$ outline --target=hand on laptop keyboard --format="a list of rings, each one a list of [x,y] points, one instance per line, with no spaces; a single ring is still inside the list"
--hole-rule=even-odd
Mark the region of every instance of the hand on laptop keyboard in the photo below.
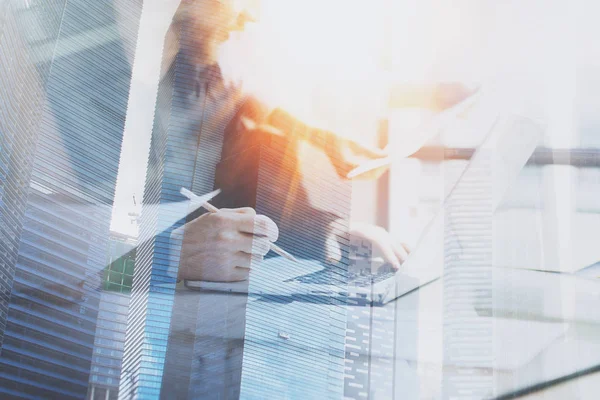
[[[390,264],[395,270],[399,269],[402,263],[408,258],[409,248],[403,244],[397,244],[388,232],[384,229],[375,225],[365,224],[353,224],[350,230],[350,258],[363,259],[367,259],[371,261],[371,271],[376,272],[378,268],[384,264]],[[378,259],[383,261],[378,263]],[[361,267],[358,269],[365,269]]]

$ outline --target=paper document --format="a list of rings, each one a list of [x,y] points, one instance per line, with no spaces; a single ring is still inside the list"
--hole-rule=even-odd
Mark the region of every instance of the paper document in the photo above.
[[[368,161],[359,166],[348,173],[347,178],[353,178],[365,173],[390,164],[395,160],[403,159],[413,154],[427,142],[433,138],[442,128],[456,118],[456,116],[464,112],[473,106],[481,96],[481,90],[479,90],[458,104],[435,115],[415,129],[414,134],[418,139],[413,141],[409,144],[405,143],[399,151],[394,151],[394,153],[386,157]]]
[[[599,261],[587,267],[583,268],[575,273],[577,275],[583,277],[600,279],[600,261]]]

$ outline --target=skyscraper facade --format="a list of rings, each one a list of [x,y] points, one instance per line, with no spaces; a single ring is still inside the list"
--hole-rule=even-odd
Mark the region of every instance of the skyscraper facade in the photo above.
[[[279,244],[300,259],[319,263],[325,268],[312,275],[298,277],[296,281],[319,282],[338,287],[340,291],[347,291],[349,245],[347,236],[351,202],[351,182],[338,175],[335,166],[340,160],[326,155],[332,143],[327,143],[328,133],[307,126],[280,109],[275,109],[265,116],[263,109],[247,101],[238,116],[266,122],[287,133],[285,137],[256,133],[252,135],[233,124],[226,132],[221,161],[217,167],[215,186],[223,190],[219,205],[227,207],[253,206],[259,214],[270,216],[279,227]],[[239,384],[239,394],[250,398],[279,396],[319,398],[341,398],[344,393],[344,354],[346,323],[346,301],[331,293],[322,297],[304,296],[300,294],[284,301],[266,296],[259,301],[247,301],[242,349],[237,358],[231,357],[227,368],[232,372],[239,370],[230,384]],[[267,289],[283,281],[289,265],[282,259],[279,268],[274,268],[272,273],[250,276],[250,290]],[[338,261],[334,261],[327,244],[331,244],[331,238],[339,247]]]
[[[494,321],[490,318],[479,318],[473,315],[473,303],[477,301],[477,307],[491,309],[494,302],[493,294],[493,222],[494,200],[494,158],[496,149],[480,148],[471,161],[471,166],[463,173],[450,194],[446,199],[442,210],[444,223],[443,262],[444,274],[442,278],[444,294],[443,325],[443,351],[444,365],[452,366],[444,376],[442,384],[442,397],[455,397],[465,393],[481,398],[491,396],[494,391],[494,373],[492,368],[483,368],[481,373],[466,380],[465,376],[469,375],[473,369],[485,365],[493,365],[494,351]],[[453,170],[464,167],[464,165],[447,165],[444,172],[451,176],[457,174]],[[498,118],[493,129],[499,125],[503,128],[509,124],[511,120],[504,118]]]
[[[194,50],[190,36],[184,33],[179,43],[166,42],[163,54],[179,53],[172,63],[166,56],[163,66],[164,73],[159,84],[156,108],[140,222],[139,246],[137,254],[120,389],[121,396],[130,393],[141,398],[155,398],[159,396],[165,361],[182,238],[172,234],[175,228],[181,226],[188,207],[179,191],[183,187],[190,188],[197,193],[209,191],[213,187],[214,165],[220,154],[219,132],[227,118],[225,113],[230,95],[219,82],[218,76],[208,73],[199,78],[201,67],[190,63],[189,54]],[[190,27],[182,26],[182,32],[189,31]]]
[[[58,30],[58,22],[50,12],[47,13],[47,22],[45,31],[40,31],[29,22],[34,21],[47,11],[45,7],[40,6],[27,9],[23,3],[13,2],[1,2],[0,7],[0,163],[0,354],[1,352],[11,291],[15,272],[18,250],[27,198],[35,148],[39,132],[39,127],[45,96],[45,89],[48,73],[48,67],[44,65],[36,65],[36,59],[47,55],[43,49],[30,46],[36,40],[55,40]]]
[[[18,27],[2,37],[12,45],[25,41],[21,47],[28,58],[22,59],[0,57],[13,63],[15,69],[35,67],[30,74],[21,73],[23,83],[10,93],[22,93],[20,107],[27,112],[9,112],[8,119],[18,126],[36,123],[31,129],[37,142],[32,154],[30,178],[23,182],[29,192],[23,201],[22,231],[19,241],[0,364],[0,397],[82,399],[87,393],[98,311],[102,271],[106,266],[106,253],[112,207],[131,77],[131,67],[141,9],[141,1],[96,2],[87,0],[74,1],[2,2],[13,13],[4,14]],[[28,165],[27,157],[15,158],[15,162]],[[20,80],[8,78],[0,85],[9,85]],[[30,78],[36,72],[37,80]]]
[[[344,399],[379,398],[395,398],[395,379],[388,379],[395,376],[394,365],[396,332],[389,330],[390,326],[395,326],[396,318],[396,310],[394,306],[389,304],[383,306],[370,301],[358,301],[358,299],[347,299],[347,320],[345,336]],[[350,244],[349,253],[350,263],[349,268],[355,275],[367,274],[371,271],[372,247],[370,241],[354,239]],[[407,324],[406,331],[410,331],[412,327]]]
[[[116,232],[111,232],[108,249],[107,266],[103,273],[102,288],[96,329],[88,395],[89,400],[117,399],[119,386],[129,306],[131,288],[135,262],[136,239]]]

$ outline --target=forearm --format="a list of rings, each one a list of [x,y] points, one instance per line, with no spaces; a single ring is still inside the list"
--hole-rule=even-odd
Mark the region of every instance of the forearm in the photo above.
[[[329,131],[313,127],[301,121],[287,112],[279,108],[277,108],[271,112],[268,120],[268,124],[276,128],[288,137],[303,140],[309,142],[318,149],[325,150],[335,144],[336,139],[336,135]]]
[[[390,90],[388,107],[392,109],[399,108],[431,108],[435,103],[435,94],[437,85],[433,84],[412,84],[402,83],[393,85]]]

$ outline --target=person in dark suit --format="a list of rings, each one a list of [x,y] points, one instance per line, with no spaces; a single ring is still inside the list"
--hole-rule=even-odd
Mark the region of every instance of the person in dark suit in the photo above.
[[[163,398],[239,398],[246,322],[247,297],[222,291],[190,291],[183,283],[187,281],[207,281],[226,288],[233,282],[248,282],[251,268],[257,266],[267,255],[271,243],[275,242],[298,258],[317,260],[328,267],[344,269],[330,260],[343,258],[349,237],[357,237],[368,243],[392,265],[398,267],[406,256],[406,248],[395,245],[385,229],[373,226],[353,230],[349,225],[350,197],[350,181],[345,177],[349,171],[364,161],[385,156],[384,150],[364,146],[331,132],[309,126],[282,109],[271,109],[258,99],[245,95],[237,86],[225,84],[217,60],[218,50],[232,32],[242,30],[253,15],[251,7],[257,1],[205,0],[182,1],[166,35],[149,166],[146,188],[167,188],[170,192],[168,199],[179,200],[177,191],[183,184],[200,196],[219,187],[223,192],[211,202],[221,210],[215,213],[195,212],[171,233],[173,258],[178,260],[177,287],[174,299],[161,393]],[[422,93],[421,104],[409,104],[415,96],[393,97],[394,105],[446,106],[436,100],[435,89],[428,95]]]
[[[229,208],[220,212],[192,218],[180,229],[185,231],[178,278],[191,280],[234,281],[247,279],[250,265],[261,260],[268,251],[270,243],[280,238],[285,244],[304,243],[307,250],[297,255],[310,258],[325,259],[331,255],[328,237],[331,225],[344,218],[348,227],[348,213],[313,208],[310,203],[311,182],[316,178],[300,172],[302,164],[310,161],[299,156],[299,145],[309,143],[314,154],[321,152],[328,160],[337,175],[336,179],[344,180],[347,172],[366,160],[386,156],[386,151],[367,147],[328,131],[311,128],[281,109],[269,110],[259,100],[247,97],[237,88],[224,83],[217,61],[218,50],[232,32],[243,30],[246,23],[252,19],[254,1],[235,2],[211,0],[182,1],[167,35],[163,63],[163,77],[178,76],[173,79],[162,79],[158,92],[178,93],[185,103],[177,105],[185,117],[191,134],[198,135],[198,149],[192,186],[196,192],[209,192],[216,184],[225,191],[214,203]],[[461,84],[444,84],[397,91],[391,98],[392,107],[418,106],[439,110],[457,103],[470,94]],[[262,207],[257,202],[256,182],[250,186],[249,171],[261,155],[257,145],[278,141],[281,150],[271,162],[279,171],[273,184],[284,197],[279,203]],[[349,231],[353,235],[371,242],[379,254],[394,267],[398,267],[407,255],[406,248],[393,242],[382,228],[371,226]],[[370,179],[383,172],[379,169]],[[157,119],[162,111],[158,108]]]

